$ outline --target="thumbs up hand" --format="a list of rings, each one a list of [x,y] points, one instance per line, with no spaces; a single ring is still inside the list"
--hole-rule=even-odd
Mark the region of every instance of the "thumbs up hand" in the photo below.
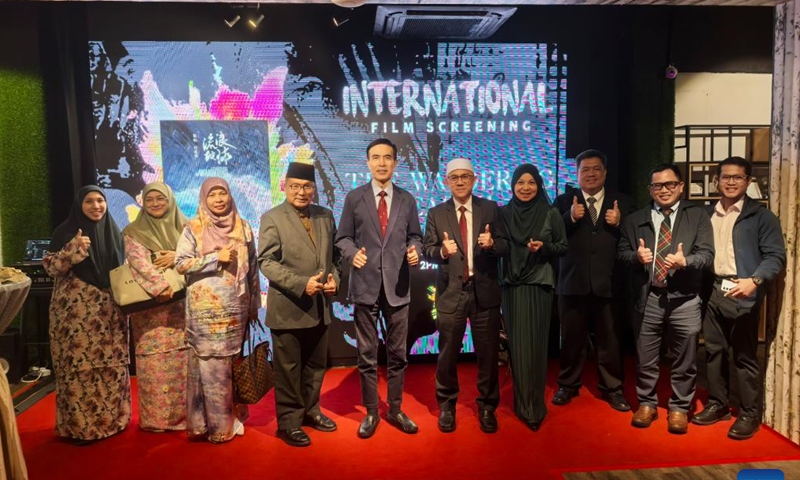
[[[84,236],[82,230],[78,229],[76,235],[70,243],[75,242],[75,251],[70,255],[72,263],[75,264],[82,262],[89,257],[89,249],[91,245],[91,240],[89,236]]]
[[[352,264],[356,269],[360,269],[366,264],[368,260],[365,247],[362,247],[356,254],[353,259]]]
[[[419,256],[414,245],[413,245],[407,249],[407,258],[409,265],[410,266],[414,266],[418,265],[419,261]]]
[[[653,254],[650,248],[646,247],[644,239],[640,238],[639,241],[639,247],[637,251],[638,258],[640,263],[644,265],[650,265],[653,261]]]
[[[621,214],[618,206],[618,202],[619,201],[615,200],[612,209],[608,209],[605,214],[605,222],[610,226],[616,227],[620,224]]]
[[[336,294],[338,287],[334,278],[332,274],[329,273],[326,281],[323,287],[323,291],[324,295],[328,296],[332,296]]]
[[[450,239],[448,233],[444,231],[441,253],[443,258],[446,259],[458,252],[458,248],[455,241]]]
[[[685,268],[687,264],[686,259],[683,252],[682,243],[679,243],[675,254],[668,254],[665,258],[665,265],[669,270],[676,269],[674,270]]]
[[[582,219],[585,215],[586,209],[585,205],[579,203],[577,195],[573,196],[573,202],[570,211],[571,218],[572,218],[574,223]]]
[[[486,224],[484,231],[478,236],[478,243],[481,248],[485,250],[489,250],[494,246],[494,242],[491,233],[489,224]]]
[[[78,247],[81,252],[88,255],[88,252],[91,245],[91,241],[90,237],[83,235],[82,229],[79,229],[77,233],[75,238],[77,238],[79,243]]]
[[[305,291],[309,296],[313,296],[323,290],[324,285],[320,281],[323,275],[321,270],[317,275],[310,277],[307,283]]]

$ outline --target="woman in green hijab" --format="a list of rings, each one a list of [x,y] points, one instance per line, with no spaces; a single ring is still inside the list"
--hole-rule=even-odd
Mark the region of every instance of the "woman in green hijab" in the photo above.
[[[149,431],[184,430],[186,426],[186,393],[188,354],[185,338],[185,301],[172,301],[174,293],[162,273],[163,269],[174,267],[176,247],[187,219],[178,208],[171,188],[162,182],[154,182],[145,186],[142,192],[143,208],[136,219],[123,230],[125,254],[134,278],[142,288],[155,298],[159,305],[130,315],[134,341],[138,390],[139,422],[142,429]]]
[[[543,185],[542,178],[537,168],[530,164],[523,164],[516,169],[512,177],[513,198],[500,211],[509,235],[509,253],[500,260],[500,277],[502,289],[502,308],[509,340],[510,357],[513,374],[515,413],[532,430],[537,431],[547,413],[545,402],[545,389],[548,353],[547,348],[555,282],[556,277],[553,266],[553,260],[566,253],[568,246],[565,228],[559,211],[551,205]]]

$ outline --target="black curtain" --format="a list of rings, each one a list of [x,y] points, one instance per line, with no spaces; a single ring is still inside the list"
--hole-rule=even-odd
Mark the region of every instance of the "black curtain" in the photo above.
[[[53,206],[53,224],[57,225],[66,218],[74,194],[82,185],[97,183],[96,158],[91,103],[88,50],[86,5],[80,3],[44,4],[40,11],[40,50],[48,123],[50,176]]]

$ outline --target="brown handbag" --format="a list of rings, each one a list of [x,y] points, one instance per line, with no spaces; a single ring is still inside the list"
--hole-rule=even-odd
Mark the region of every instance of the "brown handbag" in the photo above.
[[[274,371],[269,360],[270,352],[268,340],[255,346],[250,333],[250,325],[248,325],[242,349],[243,354],[245,345],[249,346],[248,355],[240,357],[234,364],[232,369],[235,402],[242,404],[256,404],[274,387]],[[261,326],[259,320],[251,323]]]

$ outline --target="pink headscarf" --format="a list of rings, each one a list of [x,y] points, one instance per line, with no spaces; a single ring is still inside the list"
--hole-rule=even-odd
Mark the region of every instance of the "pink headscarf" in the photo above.
[[[199,246],[201,254],[205,255],[220,250],[225,247],[234,248],[236,243],[245,244],[244,234],[241,220],[239,216],[235,201],[230,193],[230,187],[226,180],[218,177],[209,177],[203,183],[201,187],[198,211],[198,215],[203,228],[202,238]],[[206,199],[213,188],[222,188],[229,193],[230,208],[227,214],[218,217],[208,208]]]
[[[237,251],[236,270],[237,292],[238,296],[244,295],[247,290],[246,280],[249,269],[248,249],[247,244],[250,240],[249,236],[245,233],[244,223],[239,214],[228,183],[224,179],[217,177],[209,177],[203,183],[201,187],[198,211],[198,217],[203,231],[197,247],[200,254],[205,255],[218,251],[224,248]],[[222,188],[229,193],[230,210],[226,214],[219,216],[210,211],[207,205],[207,198],[213,188]]]

